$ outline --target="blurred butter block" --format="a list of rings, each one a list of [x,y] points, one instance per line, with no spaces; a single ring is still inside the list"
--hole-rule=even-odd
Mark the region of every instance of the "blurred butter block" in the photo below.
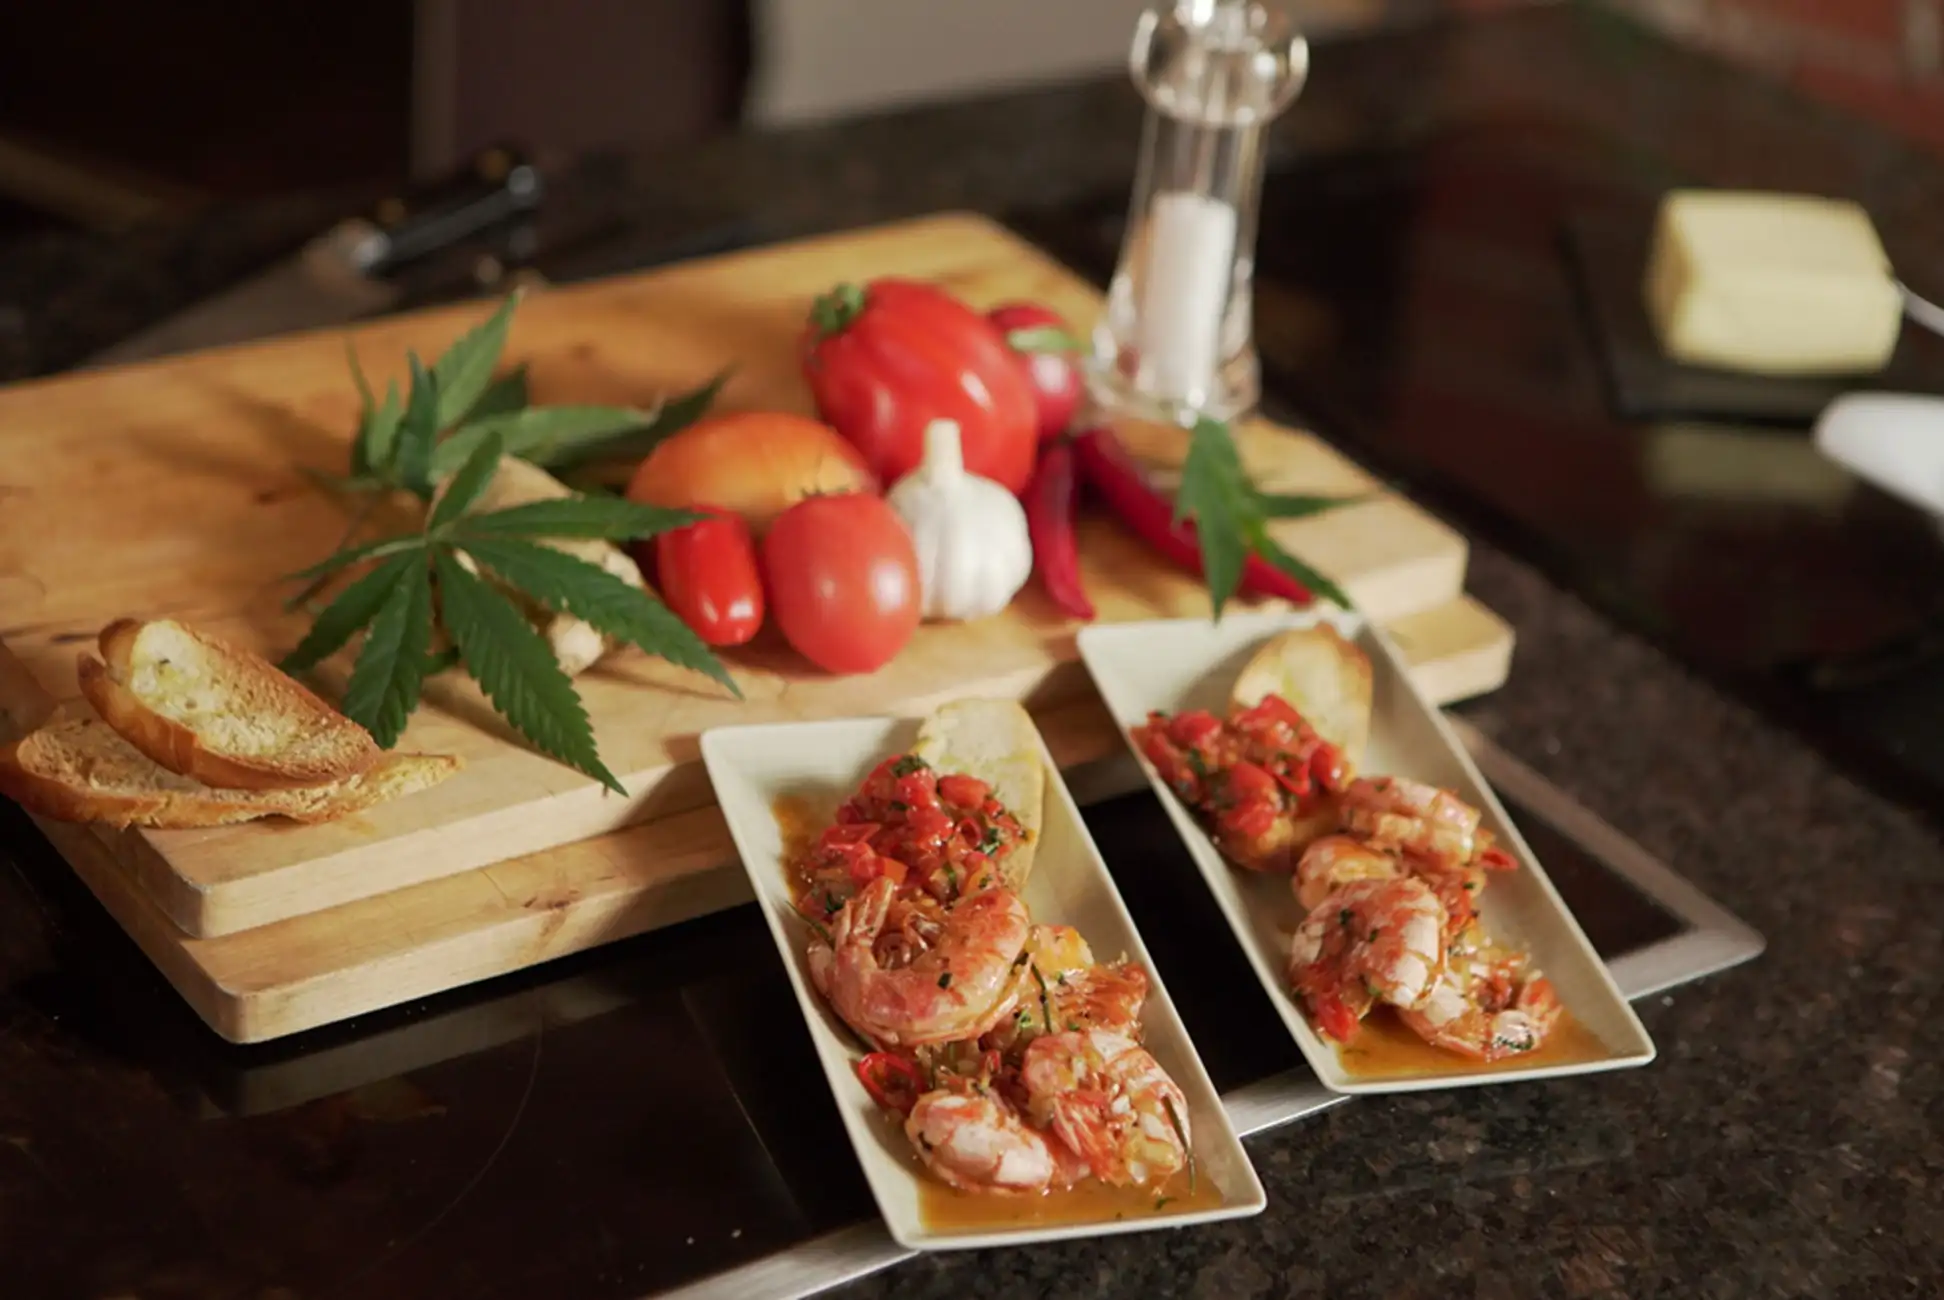
[[[1867,213],[1853,202],[1801,195],[1696,190],[1671,192],[1662,200],[1648,262],[1645,290],[1647,310],[1665,353],[1682,363],[1774,376],[1863,374],[1884,369],[1896,347],[1904,303],[1884,249]]]

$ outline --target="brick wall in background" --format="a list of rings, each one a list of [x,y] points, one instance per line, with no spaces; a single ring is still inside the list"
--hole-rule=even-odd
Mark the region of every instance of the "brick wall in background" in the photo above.
[[[1805,93],[1887,125],[1934,152],[1944,156],[1944,0],[1617,0],[1617,4],[1679,38],[1780,78]],[[1463,6],[1478,0],[1455,0]]]

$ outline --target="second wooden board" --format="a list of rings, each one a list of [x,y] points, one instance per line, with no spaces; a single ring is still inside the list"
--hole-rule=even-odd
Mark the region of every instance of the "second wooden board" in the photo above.
[[[273,1039],[530,967],[566,955],[737,905],[750,897],[719,810],[707,804],[674,816],[235,934],[209,938],[190,938],[173,925],[120,862],[85,827],[43,823],[43,828],[97,897],[203,1019],[221,1036],[240,1043]],[[1405,619],[1394,633],[1419,685],[1433,698],[1449,702],[1495,688],[1504,681],[1510,633],[1491,613],[1462,599],[1445,610]],[[1140,787],[1143,778],[1100,700],[1090,697],[1036,714],[1036,720],[1077,799],[1089,803]]]

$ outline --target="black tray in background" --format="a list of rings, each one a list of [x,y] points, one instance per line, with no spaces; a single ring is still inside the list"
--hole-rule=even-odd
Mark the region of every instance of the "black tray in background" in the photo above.
[[[1644,306],[1642,289],[1655,216],[1650,210],[1572,213],[1563,222],[1562,237],[1581,295],[1614,410],[1627,420],[1713,419],[1777,424],[1798,430],[1810,424],[1832,400],[1860,388],[1944,394],[1944,355],[1917,325],[1906,323],[1897,349],[1883,372],[1831,377],[1767,377],[1687,365],[1669,359],[1661,349]]]

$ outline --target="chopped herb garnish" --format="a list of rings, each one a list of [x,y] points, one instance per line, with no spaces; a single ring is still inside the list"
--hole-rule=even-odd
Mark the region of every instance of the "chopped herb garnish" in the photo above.
[[[799,916],[813,929],[826,945],[835,948],[834,939],[826,926],[803,910],[800,906],[792,905]]]
[[[1053,1023],[1050,1010],[1050,1001],[1046,983],[1043,976],[1036,963],[1031,968],[1039,988],[1044,1020],[1041,1022],[1050,1030]]]
[[[1002,838],[1000,828],[995,824],[987,824],[981,844],[981,851],[990,854],[994,852],[1000,847]]]
[[[1351,910],[1346,908],[1339,911],[1339,923],[1342,929],[1348,930],[1352,927],[1354,916]]]
[[[894,762],[890,770],[893,776],[902,777],[907,776],[927,768],[928,764],[921,758],[914,754],[908,754],[901,757]]]
[[[905,802],[897,800],[892,800],[888,802],[888,806],[891,811],[902,814],[909,811],[909,806]]]
[[[1165,1196],[1161,1196],[1156,1199],[1154,1206],[1155,1210],[1160,1211],[1175,1198]]]
[[[951,986],[952,977],[950,971],[942,972],[937,981],[937,986],[941,989],[947,989]]]

